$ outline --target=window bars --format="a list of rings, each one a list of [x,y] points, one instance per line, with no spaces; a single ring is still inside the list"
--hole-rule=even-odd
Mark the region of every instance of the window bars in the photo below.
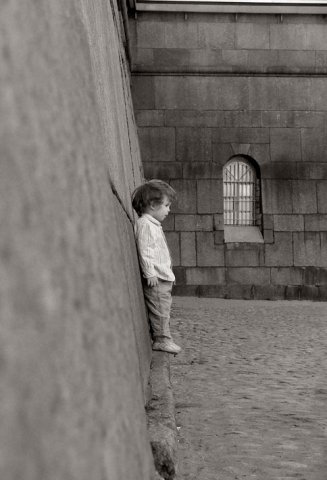
[[[255,225],[256,204],[256,175],[254,170],[249,164],[242,160],[233,160],[224,167],[223,177],[224,213],[224,224],[238,226],[251,226]]]

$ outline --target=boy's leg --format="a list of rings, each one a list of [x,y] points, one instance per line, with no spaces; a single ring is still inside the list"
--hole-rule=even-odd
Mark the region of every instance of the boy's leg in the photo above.
[[[162,281],[159,280],[159,284],[154,287],[145,287],[144,290],[145,299],[148,310],[154,342],[153,347],[154,350],[160,350],[171,353],[176,354],[180,352],[181,348],[172,341],[170,330],[170,312],[172,300],[171,292],[172,290],[172,282]]]
[[[150,287],[144,284],[144,294],[149,316],[153,337],[155,339],[162,337],[171,338],[170,327],[170,312],[172,301],[171,290],[172,292],[172,282],[164,281],[159,280],[158,286]]]

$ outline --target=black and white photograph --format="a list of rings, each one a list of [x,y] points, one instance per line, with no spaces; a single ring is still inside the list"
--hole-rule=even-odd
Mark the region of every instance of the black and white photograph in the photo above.
[[[1,0],[0,11],[0,480],[327,480],[327,0]]]

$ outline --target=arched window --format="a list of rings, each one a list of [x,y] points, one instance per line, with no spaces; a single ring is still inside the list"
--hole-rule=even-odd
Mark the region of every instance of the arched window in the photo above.
[[[225,227],[239,227],[243,228],[252,227],[256,227],[260,231],[261,223],[261,203],[260,180],[260,172],[259,168],[252,159],[239,155],[230,159],[224,167],[223,172],[223,186],[224,208],[224,223]]]
[[[256,174],[254,169],[247,160],[242,157],[236,157],[228,162],[224,169],[224,224],[229,225],[236,225],[240,226],[244,225],[251,226],[255,225],[255,208]]]

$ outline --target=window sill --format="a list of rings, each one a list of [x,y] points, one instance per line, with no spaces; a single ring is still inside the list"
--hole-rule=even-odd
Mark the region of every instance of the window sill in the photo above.
[[[264,240],[262,236],[261,232],[259,228],[255,226],[228,226],[224,225],[224,243],[264,243]]]

